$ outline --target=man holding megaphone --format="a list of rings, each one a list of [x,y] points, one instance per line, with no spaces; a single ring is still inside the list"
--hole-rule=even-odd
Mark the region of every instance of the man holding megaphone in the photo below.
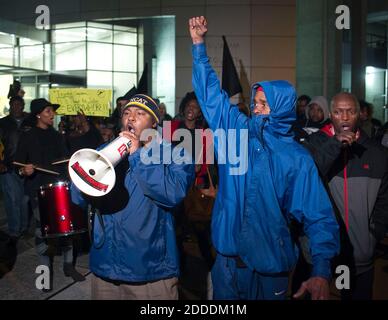
[[[105,202],[101,207],[101,214],[93,222],[92,246],[90,253],[90,268],[93,274],[92,283],[92,299],[178,299],[177,278],[179,274],[178,255],[175,239],[172,210],[178,203],[182,201],[194,179],[194,166],[189,158],[185,161],[174,161],[174,152],[171,160],[167,165],[161,161],[157,163],[143,163],[142,156],[143,152],[160,147],[161,153],[166,144],[163,140],[152,137],[145,141],[140,139],[144,130],[157,128],[160,118],[158,107],[153,99],[145,95],[137,94],[132,97],[127,105],[123,108],[121,121],[122,127],[121,136],[128,139],[127,149],[128,153],[116,168],[122,163],[128,166],[121,179],[116,174],[116,185],[121,184],[128,199],[121,208],[117,209],[117,205],[107,206]],[[74,184],[72,188],[72,201],[78,204],[86,204],[87,200],[93,198],[83,195]],[[119,202],[124,198],[117,193],[113,202]],[[100,202],[104,202],[104,197],[100,197]]]

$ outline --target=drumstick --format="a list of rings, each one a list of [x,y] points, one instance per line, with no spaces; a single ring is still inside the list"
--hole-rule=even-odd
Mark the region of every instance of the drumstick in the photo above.
[[[47,173],[56,175],[60,175],[60,173],[46,169],[45,169],[38,167],[34,167],[34,169],[39,171]],[[14,165],[22,166],[23,167],[27,166],[27,164],[25,164],[17,162],[13,162]]]
[[[65,163],[70,161],[70,159],[66,159],[58,161],[52,163],[52,165],[55,165]]]
[[[60,173],[55,171],[50,171],[52,170],[45,169],[38,167],[34,168],[39,171],[40,171],[51,174],[56,175],[60,175]]]

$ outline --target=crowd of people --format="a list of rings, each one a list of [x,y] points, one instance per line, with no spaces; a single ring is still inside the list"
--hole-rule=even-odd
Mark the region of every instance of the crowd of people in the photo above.
[[[145,94],[137,93],[135,88],[116,100],[116,106],[110,118],[87,117],[82,111],[77,115],[62,117],[57,130],[53,129],[56,105],[42,98],[32,100],[29,114],[24,112],[24,92],[19,84],[15,85],[9,97],[10,113],[0,121],[0,137],[3,147],[3,155],[0,165],[0,176],[10,239],[15,242],[26,234],[32,224],[35,229],[35,244],[40,263],[52,270],[53,245],[63,253],[65,275],[79,282],[86,278],[73,267],[75,258],[73,237],[65,237],[53,242],[42,237],[37,193],[41,186],[61,180],[69,180],[66,164],[54,165],[55,161],[68,158],[82,148],[102,149],[120,135],[129,139],[128,156],[115,167],[116,185],[109,194],[97,198],[85,195],[72,183],[70,188],[72,201],[93,218],[90,245],[90,263],[93,299],[178,299],[178,280],[185,263],[183,242],[196,238],[209,275],[207,281],[208,299],[285,300],[291,294],[291,299],[309,298],[315,300],[329,300],[333,270],[340,264],[350,269],[350,289],[340,291],[343,299],[373,299],[375,246],[388,234],[388,124],[383,125],[373,117],[373,106],[350,93],[340,92],[329,101],[323,96],[310,97],[302,94],[298,99],[294,87],[286,81],[265,81],[252,84],[250,106],[232,105],[207,57],[205,39],[208,28],[205,17],[193,17],[189,22],[193,63],[192,83],[194,91],[187,93],[180,103],[178,114],[174,117],[167,114],[165,104]],[[242,146],[247,160],[247,172],[237,175],[229,174],[235,164],[231,161],[209,164],[207,159],[220,151],[239,147],[226,140],[226,146],[215,142],[210,134],[218,129],[248,132],[246,146]],[[140,153],[156,149],[173,161],[144,163]],[[176,142],[173,136],[180,128],[188,131],[192,138],[186,146],[183,138]],[[141,141],[142,132],[155,128],[153,135]],[[55,175],[37,170],[38,165],[59,174]],[[194,140],[198,131],[201,135],[201,147]],[[170,154],[166,154],[165,145],[170,145]],[[186,161],[174,161],[178,156]]]

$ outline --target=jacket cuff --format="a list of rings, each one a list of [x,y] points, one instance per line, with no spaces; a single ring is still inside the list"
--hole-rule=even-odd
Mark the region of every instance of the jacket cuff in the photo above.
[[[319,260],[315,262],[314,263],[311,277],[321,277],[327,279],[329,282],[331,279],[331,264],[329,260]]]
[[[206,46],[205,43],[201,43],[197,44],[193,44],[192,47],[192,53],[194,60],[199,60],[202,58],[207,58]]]
[[[137,150],[132,154],[128,156],[128,159],[131,170],[133,170],[135,169],[137,165],[140,160],[141,148],[140,148]]]

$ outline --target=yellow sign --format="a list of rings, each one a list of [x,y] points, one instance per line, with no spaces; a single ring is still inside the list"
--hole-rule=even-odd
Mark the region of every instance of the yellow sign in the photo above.
[[[97,116],[108,117],[111,109],[112,90],[108,90],[76,88],[64,88],[60,89],[49,89],[49,98],[52,103],[61,105],[56,112],[61,115],[75,115],[81,110],[88,116]]]

